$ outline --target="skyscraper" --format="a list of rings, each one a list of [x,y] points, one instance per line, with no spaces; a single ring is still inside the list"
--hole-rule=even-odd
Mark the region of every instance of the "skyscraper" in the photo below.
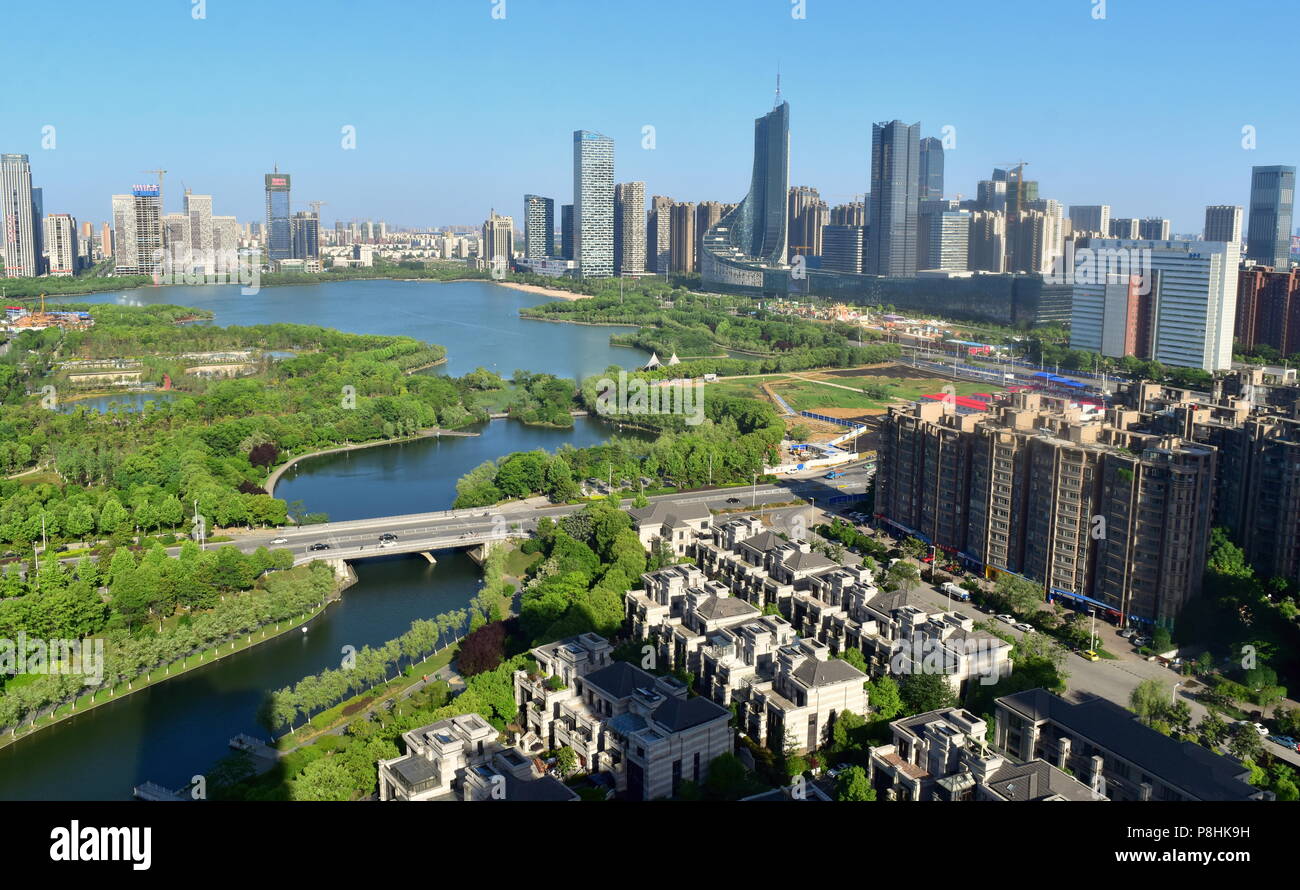
[[[1288,269],[1290,261],[1290,239],[1294,204],[1295,166],[1253,166],[1246,258],[1279,269]]]
[[[1105,236],[1109,235],[1110,217],[1111,209],[1109,205],[1071,205],[1069,209],[1069,218],[1073,233],[1077,235],[1083,233]]]
[[[37,274],[42,275],[46,273],[45,258],[44,227],[43,222],[45,217],[43,197],[43,189],[38,187],[32,187],[32,212],[34,244]]]
[[[1243,208],[1239,206],[1227,205],[1211,205],[1206,208],[1203,237],[1205,241],[1232,243],[1240,243],[1242,234]]]
[[[852,202],[831,207],[829,215],[829,225],[865,227],[868,223],[866,205],[862,202]]]
[[[971,217],[968,246],[968,266],[970,270],[1000,273],[1006,272],[1006,216],[1003,212],[987,211],[976,211]]]
[[[873,124],[871,167],[871,223],[867,232],[865,270],[869,274],[894,277],[913,277],[917,267],[917,215],[918,211],[919,123],[907,125],[897,119],[891,122]]]
[[[789,188],[787,229],[788,235],[788,256],[801,255],[805,257],[820,257],[823,251],[822,230],[829,220],[829,209],[826,202],[822,201],[816,188],[805,186],[798,186]]]
[[[53,276],[73,276],[77,270],[78,240],[76,222],[74,218],[67,214],[50,214],[45,219],[45,242],[49,263],[49,274]]]
[[[496,215],[493,209],[488,219],[483,225],[480,257],[492,264],[494,270],[499,268],[503,270],[507,267],[513,257],[513,242],[514,226],[512,217]]]
[[[708,231],[722,219],[734,206],[715,201],[702,201],[695,205],[695,215],[694,232],[695,244],[694,249],[695,271],[699,271],[700,258],[703,248],[703,240]]]
[[[530,194],[525,196],[525,231],[524,254],[527,259],[539,259],[554,255],[555,232],[554,227],[554,203],[553,199]]]
[[[567,260],[574,260],[574,204],[561,205],[561,221],[558,251],[560,258]]]
[[[5,277],[31,277],[39,274],[39,240],[35,229],[40,223],[35,217],[29,158],[24,154],[2,154],[0,158],[0,221],[4,228],[3,248],[5,265],[4,271]]]
[[[645,272],[646,241],[645,183],[637,181],[617,184],[615,190],[616,267],[619,274],[635,274]]]
[[[1138,235],[1139,225],[1140,221],[1134,218],[1112,218],[1110,222],[1110,227],[1109,234],[1112,239],[1136,239]]]
[[[928,137],[920,140],[919,147],[919,161],[918,192],[919,200],[939,200],[943,198],[944,188],[944,150],[942,141],[934,137]]]
[[[112,196],[113,221],[115,241],[114,250],[116,274],[154,275],[161,270],[164,247],[161,206],[161,188],[155,184],[139,184],[133,186],[130,194]]]
[[[695,205],[690,202],[674,203],[671,212],[671,271],[677,274],[692,274],[697,270],[695,226]]]
[[[239,228],[235,216],[212,216],[213,249],[215,260],[215,267],[213,271],[230,271],[236,267],[239,244]]]
[[[647,263],[650,270],[660,274],[668,273],[671,268],[671,210],[674,202],[671,198],[663,196],[653,196],[648,214],[647,231]]]
[[[265,175],[266,222],[264,247],[267,260],[271,261],[292,258],[293,250],[293,240],[290,207],[290,197],[291,183],[289,174],[278,174],[278,166],[273,173]]]
[[[294,214],[291,221],[292,237],[293,241],[292,256],[295,260],[320,259],[320,245],[319,220],[315,212],[301,211]]]
[[[1169,240],[1171,236],[1171,220],[1163,218],[1145,218],[1139,221],[1138,230],[1138,238],[1144,240],[1151,240],[1156,241]]]
[[[821,266],[823,270],[857,274],[861,274],[862,270],[864,239],[864,229],[863,225],[838,224],[826,225],[823,231],[822,257]]]
[[[102,223],[101,238],[101,252],[104,258],[112,258],[114,254],[114,237],[112,228],[109,222]]]
[[[193,263],[206,273],[215,269],[215,263],[212,257],[213,245],[212,222],[212,195],[195,195],[186,190],[183,197],[184,213],[188,216],[190,229],[189,240]]]
[[[573,133],[574,254],[579,278],[610,278],[614,273],[614,139],[591,131],[579,130]]]

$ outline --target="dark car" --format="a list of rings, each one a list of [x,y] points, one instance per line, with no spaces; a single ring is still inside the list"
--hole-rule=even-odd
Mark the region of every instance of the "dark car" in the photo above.
[[[740,504],[740,499],[736,497],[731,497],[726,500],[726,503],[731,504]]]
[[[321,551],[331,549],[331,545],[323,542],[319,542],[311,545],[308,549],[311,551]]]
[[[397,536],[392,533],[383,533],[379,538],[380,543],[393,542],[397,541]]]

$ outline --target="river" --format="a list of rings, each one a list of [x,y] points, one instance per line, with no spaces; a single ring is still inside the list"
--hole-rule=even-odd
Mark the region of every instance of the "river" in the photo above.
[[[479,569],[460,551],[442,551],[434,567],[417,555],[356,562],[358,581],[303,634],[295,632],[43,730],[0,751],[0,800],[121,800],[144,780],[180,788],[228,752],[228,739],[242,732],[265,737],[255,718],[264,694],[339,663],[343,646],[378,645],[403,633],[413,621],[465,606],[479,586]],[[306,287],[269,288],[252,297],[241,297],[237,288],[160,288],[97,296],[86,301],[169,302],[212,309],[219,325],[298,320],[367,333],[402,333],[448,346],[450,373],[463,373],[479,365],[547,371],[568,376],[595,373],[611,363],[633,364],[641,352],[608,346],[609,329],[521,321],[517,309],[538,302],[534,296],[480,282],[446,283],[365,281]],[[501,419],[475,428],[480,436],[422,440],[325,456],[298,463],[278,485],[277,495],[339,520],[450,507],[456,479],[473,466],[516,450],[593,444],[611,432],[594,419],[578,418],[572,431],[536,428]]]

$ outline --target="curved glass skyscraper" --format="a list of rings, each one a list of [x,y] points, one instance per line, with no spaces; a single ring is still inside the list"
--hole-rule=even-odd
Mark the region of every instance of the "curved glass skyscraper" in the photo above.
[[[735,286],[763,288],[764,274],[784,270],[787,260],[787,206],[789,151],[789,102],[781,102],[772,111],[755,120],[754,158],[750,190],[742,202],[710,229],[703,238],[700,265],[702,281]]]

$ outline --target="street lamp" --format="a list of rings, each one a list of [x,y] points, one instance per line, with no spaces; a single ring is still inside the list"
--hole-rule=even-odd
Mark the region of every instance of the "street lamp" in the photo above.
[[[1089,613],[1091,617],[1089,650],[1095,650],[1096,646],[1095,637],[1095,609],[1090,609]]]
[[[1171,706],[1176,705],[1176,695],[1178,688],[1183,684],[1180,682],[1176,682],[1173,687],[1171,691]]]

